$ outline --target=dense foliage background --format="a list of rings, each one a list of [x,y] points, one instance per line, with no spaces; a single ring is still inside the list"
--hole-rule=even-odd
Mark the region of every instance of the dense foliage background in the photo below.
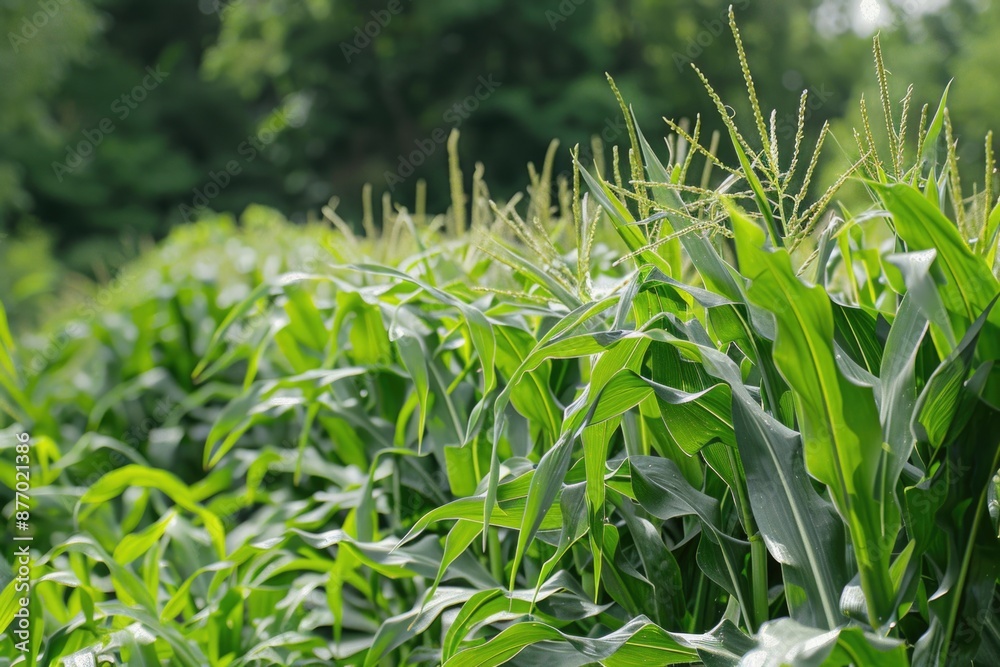
[[[461,156],[484,163],[494,195],[504,199],[522,186],[525,161],[540,162],[551,139],[560,139],[556,173],[569,168],[569,147],[599,134],[619,142],[624,136],[621,119],[605,90],[604,72],[612,73],[644,126],[661,130],[661,117],[694,119],[700,112],[715,130],[720,127],[688,64],[695,63],[727,99],[741,100],[742,76],[733,71],[724,28],[727,2],[658,0],[491,0],[487,2],[204,0],[152,4],[135,0],[11,0],[0,6],[0,30],[5,42],[0,72],[0,231],[23,234],[34,227],[46,230],[71,267],[92,275],[94,262],[121,250],[121,237],[161,236],[202,206],[238,214],[250,203],[274,206],[300,222],[338,195],[346,220],[360,218],[361,185],[372,182],[377,197],[387,186],[388,174],[409,173],[410,153],[425,146],[411,177],[392,183],[394,199],[413,207],[416,179],[427,179],[430,208],[441,211],[447,202],[442,135],[455,126],[462,130]],[[824,120],[851,114],[861,93],[874,93],[867,71],[870,33],[881,26],[887,48],[905,53],[892,68],[895,99],[913,82],[919,102],[929,102],[958,71],[964,72],[952,90],[952,107],[964,117],[962,154],[979,160],[997,94],[981,84],[992,79],[991,50],[1000,27],[996,5],[975,1],[859,3],[834,0],[734,2],[748,48],[756,53],[759,92],[778,109],[783,137],[792,131],[799,92],[806,87],[815,93],[806,128],[813,138]],[[213,183],[233,160],[241,171],[213,196]],[[495,82],[485,100],[473,99],[481,77]],[[833,152],[828,158],[834,171],[844,166],[844,156]],[[851,147],[849,125],[843,124],[838,138]],[[743,116],[749,109],[737,100],[734,112]],[[163,74],[149,79],[147,67]]]
[[[0,666],[517,665],[1000,665],[1000,207],[990,122],[994,7],[969,3],[735,3],[608,2],[358,3],[205,0],[182,11],[122,2],[12,1],[0,8],[13,57],[0,59],[11,85],[2,86],[0,229]]]

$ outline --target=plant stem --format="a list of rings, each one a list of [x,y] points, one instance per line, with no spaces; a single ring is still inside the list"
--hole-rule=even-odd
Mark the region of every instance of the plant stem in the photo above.
[[[761,624],[768,619],[768,593],[767,570],[767,551],[761,534],[758,532],[750,537],[751,553],[751,567],[752,573],[751,582],[753,601],[753,631],[759,628]]]
[[[504,574],[503,561],[497,529],[493,529],[487,528],[488,534],[487,539],[489,556],[490,570],[493,577],[499,582],[504,581]]]
[[[752,618],[747,619],[748,629],[753,633],[768,617],[767,550],[754,519],[747,491],[742,464],[731,447],[727,452],[736,478],[735,500],[739,509],[742,522],[751,546],[751,593],[752,597],[751,610]]]

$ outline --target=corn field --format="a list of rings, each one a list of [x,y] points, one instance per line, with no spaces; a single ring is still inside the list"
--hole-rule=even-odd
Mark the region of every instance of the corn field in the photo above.
[[[449,141],[452,207],[443,215],[407,209],[366,189],[364,220],[355,228],[330,205],[310,225],[292,225],[271,209],[251,208],[240,222],[213,216],[181,229],[134,261],[89,301],[16,340],[0,316],[0,470],[8,557],[0,567],[0,665],[235,667],[265,665],[942,665],[1000,665],[1000,314],[997,252],[1000,217],[989,150],[981,185],[960,182],[946,91],[937,109],[891,100],[877,37],[874,72],[884,92],[855,134],[854,158],[831,188],[817,192],[813,174],[831,133],[806,147],[802,129],[809,96],[801,98],[798,133],[786,143],[758,100],[735,22],[732,26],[753,117],[735,119],[702,75],[720,118],[668,123],[666,142],[647,140],[612,81],[629,132],[623,146],[576,147],[573,173],[553,175],[554,146],[521,196],[492,200],[482,167],[459,164],[456,132]],[[848,186],[863,194],[865,206],[851,209],[837,197]]]

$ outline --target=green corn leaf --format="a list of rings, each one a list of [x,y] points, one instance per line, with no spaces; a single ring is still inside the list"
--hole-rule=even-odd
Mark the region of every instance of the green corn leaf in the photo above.
[[[732,276],[714,247],[709,240],[696,233],[680,235],[679,241],[689,256],[692,263],[709,289],[727,298],[735,300],[739,299],[739,290]],[[670,181],[665,169],[636,124],[636,130],[642,151],[648,176],[651,181],[665,183]],[[653,187],[652,191],[657,202],[670,208],[679,209],[682,203],[677,193],[668,188]],[[675,232],[681,230],[690,225],[683,217],[666,215]],[[675,271],[668,275],[679,278],[679,273]]]
[[[781,619],[767,623],[755,637],[760,647],[748,653],[744,658],[749,664],[773,666],[786,665],[821,665],[829,667],[855,665],[878,665],[888,667],[909,667],[905,648],[900,642],[887,640],[854,627],[824,631],[802,625],[790,619]]]
[[[785,251],[767,252],[761,249],[763,233],[734,210],[732,214],[742,272],[751,279],[750,299],[773,313],[777,326],[774,354],[777,367],[793,392],[797,415],[802,423],[806,466],[811,474],[829,487],[838,510],[847,524],[857,557],[872,624],[878,626],[889,619],[893,595],[888,573],[889,551],[898,529],[898,518],[883,525],[881,505],[892,502],[888,497],[876,498],[877,476],[883,440],[872,388],[852,384],[838,369],[833,350],[834,322],[829,298],[821,288],[807,286],[798,280]]]
[[[729,129],[731,139],[742,168],[742,174],[753,192],[758,208],[764,219],[771,243],[774,247],[779,248],[784,246],[784,238],[783,231],[779,228],[766,193],[735,133]]]
[[[954,329],[959,335],[963,334],[996,294],[1000,293],[1000,284],[983,258],[975,254],[961,236],[956,226],[912,187],[905,184],[886,186],[874,184],[874,188],[892,214],[897,233],[907,244],[911,250],[936,250],[933,267],[943,278],[938,288]],[[987,326],[989,333],[983,352],[989,360],[1000,358],[1000,311],[996,311]]]
[[[503,664],[513,658],[530,644],[544,641],[567,642],[578,652],[593,660],[612,665],[637,664],[688,664],[700,661],[696,650],[682,644],[666,632],[649,622],[646,618],[640,617],[631,621],[620,629],[601,638],[574,637],[546,624],[535,621],[524,621],[513,625],[481,646],[460,651],[444,664],[448,667],[487,667]],[[614,659],[617,654],[623,655],[621,660]]]
[[[404,335],[395,340],[402,360],[413,382],[419,404],[418,437],[418,447],[422,447],[430,400],[429,395],[429,386],[427,362],[427,353],[420,338],[416,336]]]
[[[176,516],[175,512],[169,511],[159,520],[140,532],[127,535],[117,544],[112,555],[113,559],[121,564],[126,565],[147,552],[164,535]]]
[[[717,582],[738,599],[745,616],[749,617],[750,607],[746,581],[742,574],[743,560],[748,549],[746,543],[736,539],[727,534],[723,528],[721,510],[718,501],[692,488],[672,461],[656,457],[638,456],[630,458],[632,477],[632,487],[641,506],[652,515],[664,520],[680,516],[694,515],[701,521],[708,543],[703,541],[699,549],[699,562],[704,564],[703,558],[709,558],[718,564]]]
[[[217,515],[201,506],[192,495],[191,490],[172,474],[162,470],[136,465],[128,465],[107,473],[91,486],[79,500],[84,504],[100,504],[117,497],[130,487],[148,488],[161,491],[182,508],[198,516],[203,522],[219,557],[224,559],[226,552],[224,527]]]
[[[920,157],[922,161],[929,159],[936,154],[937,148],[937,140],[943,127],[948,94],[951,84],[950,80],[944,90],[941,97],[936,111],[928,127],[923,144],[923,151]]]
[[[931,376],[916,402],[913,411],[913,432],[919,439],[932,445],[934,453],[963,428],[969,416],[969,407],[961,399],[966,390],[965,385],[973,365],[974,356],[988,320],[990,313],[1000,296],[996,296],[970,328],[952,353],[944,360]]]
[[[792,612],[814,625],[831,628],[839,624],[841,617],[837,604],[840,590],[849,577],[839,544],[844,543],[843,531],[830,505],[817,494],[806,474],[800,437],[764,412],[743,384],[739,368],[729,357],[715,350],[664,336],[660,338],[700,360],[709,374],[727,383],[732,393],[732,428],[746,477],[749,499],[759,528],[772,556],[784,566],[788,584],[799,586],[808,593],[805,604]]]
[[[631,213],[617,198],[599,176],[595,178],[583,166],[578,163],[579,169],[591,192],[607,213],[616,231],[625,243],[630,252],[637,253],[643,261],[657,266],[660,270],[669,275],[672,271],[668,261],[652,249],[646,249],[649,243],[648,239],[644,236]]]

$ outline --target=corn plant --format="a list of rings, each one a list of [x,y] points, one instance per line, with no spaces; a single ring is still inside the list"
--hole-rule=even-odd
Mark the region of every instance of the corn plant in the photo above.
[[[804,147],[805,94],[793,145],[779,148],[775,113],[765,120],[735,22],[731,24],[753,118],[745,134],[703,75],[725,130],[702,144],[703,123],[669,122],[668,156],[648,142],[612,82],[628,127],[629,145],[551,182],[556,145],[529,177],[528,196],[492,203],[478,164],[469,193],[451,140],[452,209],[441,217],[383,202],[380,225],[368,189],[360,236],[330,207],[323,212],[334,230],[260,223],[247,233],[210,224],[187,230],[135,268],[151,282],[94,319],[30,378],[19,350],[1,325],[0,394],[10,427],[35,433],[40,487],[29,664],[271,665],[564,664],[946,665],[1000,663],[1000,393],[997,255],[1000,209],[994,204],[992,155],[986,157],[986,187],[970,198],[962,194],[946,97],[908,133],[909,92],[896,118],[877,39],[873,45],[889,156],[884,158],[866,108],[852,165],[825,191],[814,193],[813,177],[830,130],[824,127],[808,159]],[[129,441],[129,430],[162,394],[182,405]],[[865,187],[872,205],[857,214],[835,204],[838,189],[851,180]],[[0,571],[5,610],[13,608],[13,575]],[[720,136],[729,136],[735,164],[720,159]],[[0,652],[16,656],[9,633]]]

